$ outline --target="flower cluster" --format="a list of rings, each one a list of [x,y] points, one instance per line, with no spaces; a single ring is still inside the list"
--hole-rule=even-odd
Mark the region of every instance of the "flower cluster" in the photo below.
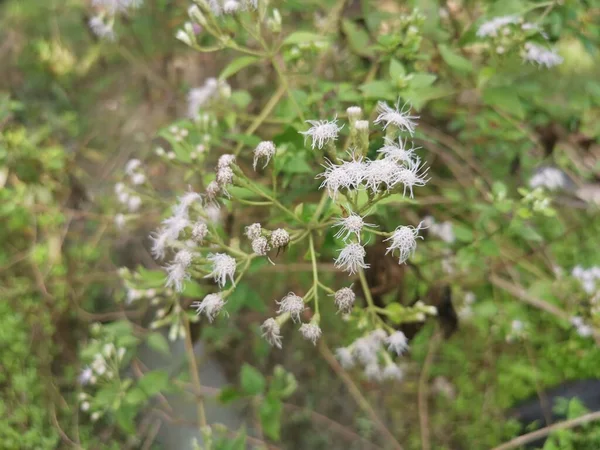
[[[207,78],[201,87],[193,88],[189,91],[187,100],[188,106],[188,117],[198,123],[201,119],[201,109],[210,102],[222,98],[229,98],[231,94],[231,87],[226,81],[213,78]]]
[[[561,64],[564,59],[553,49],[535,43],[535,39],[548,41],[548,36],[537,24],[526,22],[519,16],[513,15],[496,17],[481,24],[476,33],[479,38],[488,39],[494,46],[496,53],[501,54],[505,53],[511,47],[518,47],[524,61],[548,68]]]
[[[448,221],[437,223],[432,216],[426,216],[422,222],[424,228],[428,228],[429,233],[434,236],[449,244],[455,243],[456,238],[453,229],[452,222]]]
[[[366,378],[373,381],[393,380],[400,381],[403,377],[403,373],[400,367],[394,363],[389,354],[385,350],[386,345],[388,350],[399,357],[409,349],[408,340],[402,331],[396,331],[388,335],[385,331],[378,329],[354,341],[350,346],[336,349],[336,355],[342,366],[346,369],[351,369],[358,366],[362,366]]]
[[[116,16],[120,14],[125,14],[134,9],[140,8],[144,0],[92,0],[92,5],[97,13],[88,22],[90,28],[94,34],[103,39],[112,40],[116,38],[114,27]]]
[[[138,211],[142,205],[142,198],[134,191],[134,187],[144,184],[146,181],[146,176],[144,172],[141,168],[142,164],[139,159],[130,159],[125,166],[125,173],[128,178],[129,186],[122,182],[116,183],[114,189],[118,202],[126,208],[129,213],[134,213]],[[115,224],[118,229],[122,229],[126,222],[126,216],[120,213],[115,216]]]

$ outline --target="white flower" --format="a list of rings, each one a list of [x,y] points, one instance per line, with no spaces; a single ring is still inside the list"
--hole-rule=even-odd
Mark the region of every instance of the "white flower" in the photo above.
[[[312,150],[316,147],[321,150],[327,142],[337,140],[338,134],[343,127],[338,127],[337,122],[337,118],[331,121],[323,120],[311,120],[305,121],[313,126],[308,130],[300,133],[305,136],[310,136],[312,140]]]
[[[260,237],[262,232],[262,228],[260,223],[253,223],[245,228],[245,234],[250,240],[254,240]]]
[[[366,253],[365,249],[359,243],[350,243],[340,251],[340,254],[335,261],[335,267],[340,268],[352,275],[358,272],[359,268],[366,268],[370,267],[364,260]]]
[[[351,350],[345,347],[336,349],[335,353],[338,360],[341,366],[345,369],[351,369],[354,365],[354,359]]]
[[[390,159],[397,162],[407,162],[411,161],[413,156],[414,150],[413,148],[407,149],[405,140],[404,142],[400,139],[398,139],[398,144],[391,140],[386,137],[384,146],[376,152],[382,153],[386,159]]]
[[[234,258],[224,253],[218,253],[214,254],[209,254],[207,259],[213,263],[212,272],[204,278],[207,278],[212,276],[217,283],[222,287],[226,284],[228,276],[232,283],[234,282],[234,276],[236,269],[236,262]]]
[[[125,168],[125,173],[130,176],[134,175],[136,170],[141,166],[141,161],[138,159],[131,159],[126,163]]]
[[[352,353],[355,359],[364,365],[368,365],[372,363],[377,361],[377,353],[380,349],[380,342],[367,336],[357,339],[352,345]]]
[[[440,223],[436,223],[434,218],[431,216],[426,216],[422,222],[424,227],[428,227],[430,234],[439,238],[445,242],[450,244],[455,242],[455,234],[454,234],[452,222],[447,221]]]
[[[164,259],[166,247],[173,241],[177,240],[181,232],[190,224],[188,219],[183,216],[173,216],[163,221],[164,226],[151,236],[152,244],[151,252],[155,259]]]
[[[263,170],[266,167],[270,160],[276,153],[276,147],[272,141],[263,141],[255,148],[254,153],[253,167],[256,171],[257,164],[260,159],[263,158],[266,160],[263,166]]]
[[[227,0],[224,5],[223,7],[223,11],[228,14],[232,14],[236,12],[240,9],[241,6],[239,2],[235,0]]]
[[[342,314],[349,314],[352,310],[353,305],[356,297],[354,292],[350,287],[345,287],[340,289],[333,294],[334,298],[334,302],[338,309]]]
[[[219,0],[208,0],[208,3],[210,8],[212,12],[215,16],[220,16],[222,12],[222,10],[221,5]]]
[[[216,204],[216,199],[221,189],[219,185],[216,181],[212,181],[207,185],[206,190],[206,196],[209,202]]]
[[[168,274],[167,279],[166,287],[174,287],[176,291],[180,292],[183,291],[185,281],[190,279],[191,275],[187,271],[193,260],[193,255],[188,249],[181,249],[175,256],[173,263],[169,264],[166,268]]]
[[[179,199],[178,205],[174,209],[174,216],[186,216],[188,212],[189,207],[196,202],[201,203],[202,199],[201,195],[197,193],[192,191],[188,191],[182,196]]]
[[[366,120],[357,120],[354,125],[357,131],[368,131],[369,127],[369,122]]]
[[[485,22],[480,25],[477,32],[477,36],[481,38],[490,36],[495,37],[497,36],[499,30],[507,25],[511,24],[515,24],[519,22],[520,18],[514,15],[512,16],[502,16],[496,17],[490,20]]]
[[[131,177],[131,181],[133,185],[140,185],[144,183],[146,179],[146,175],[142,173],[134,173]]]
[[[119,195],[120,194],[124,192],[125,192],[126,188],[124,183],[120,182],[119,182],[115,184],[114,190],[115,194]]]
[[[220,223],[222,219],[221,212],[221,211],[219,207],[213,204],[209,204],[205,209],[205,213],[207,218],[210,223],[216,224]]]
[[[399,264],[403,264],[416,249],[417,244],[416,239],[422,237],[417,235],[422,226],[421,222],[416,228],[412,226],[400,226],[396,228],[393,234],[390,238],[384,240],[384,242],[391,240],[391,244],[387,249],[386,254],[391,252],[393,254],[394,250],[399,250],[400,253],[399,258]]]
[[[386,340],[388,336],[385,330],[378,328],[371,332],[368,336],[368,338],[379,344],[383,344]]]
[[[554,66],[562,64],[564,60],[555,50],[546,48],[530,42],[526,42],[524,48],[524,52],[523,59],[526,61],[550,68]]]
[[[90,407],[90,403],[86,401],[85,401],[81,403],[81,407],[80,405],[82,411],[88,411]]]
[[[194,224],[192,228],[192,232],[191,236],[193,241],[197,243],[202,243],[208,233],[208,229],[207,224],[201,221],[199,221]]]
[[[329,197],[335,200],[339,191],[344,188],[348,188],[352,185],[354,180],[352,178],[349,174],[347,168],[342,165],[335,165],[329,161],[325,171],[317,176],[317,178],[324,178],[324,180],[320,186],[320,188],[326,187]]]
[[[115,216],[114,221],[116,228],[120,230],[123,229],[126,223],[126,219],[124,215],[119,213]]]
[[[377,192],[383,184],[388,190],[394,187],[398,182],[400,173],[404,168],[391,159],[384,158],[384,159],[370,161],[367,166],[364,179],[366,186],[374,192]]]
[[[115,40],[115,35],[113,27],[114,20],[111,20],[107,23],[104,22],[104,18],[101,16],[95,16],[90,19],[88,23],[90,28],[95,35],[102,39],[106,39],[110,41]]]
[[[289,234],[285,229],[280,228],[273,231],[271,235],[271,244],[273,248],[279,248],[287,246],[290,240]]]
[[[569,181],[564,173],[560,169],[553,167],[544,167],[539,169],[535,175],[529,180],[529,186],[533,189],[540,187],[545,188],[551,191],[568,188]]]
[[[86,385],[90,382],[93,377],[93,372],[91,368],[89,367],[85,367],[81,372],[78,378],[79,383],[82,385]]]
[[[369,224],[364,222],[363,217],[351,211],[347,217],[340,217],[337,222],[335,222],[333,226],[337,226],[341,227],[335,236],[345,241],[354,233],[360,243],[361,232],[364,226],[373,227],[377,225],[373,224]]]
[[[220,312],[223,308],[226,303],[223,299],[220,293],[215,294],[210,294],[206,296],[201,302],[193,302],[191,306],[196,309],[197,315],[204,313],[210,322],[213,322],[215,318]]]
[[[410,105],[406,102],[401,110],[398,101],[395,110],[384,102],[378,102],[377,110],[379,115],[374,122],[376,124],[381,123],[385,123],[384,128],[385,130],[389,125],[393,125],[403,131],[407,131],[413,136],[416,125],[416,119],[420,116],[410,116]]]
[[[297,295],[290,291],[280,302],[276,302],[279,306],[278,314],[289,313],[291,318],[295,322],[300,322],[300,314],[306,309],[303,298]]]
[[[254,253],[260,256],[265,256],[270,249],[270,247],[267,238],[262,236],[255,239],[251,242],[252,249]]]
[[[352,123],[360,119],[362,115],[362,108],[358,106],[350,106],[352,107],[348,107],[346,111],[348,116],[349,121]]]
[[[208,78],[202,87],[191,89],[188,94],[188,117],[195,120],[199,120],[201,107],[208,103],[217,93],[218,81],[214,78]]]
[[[129,212],[133,213],[137,211],[141,205],[142,204],[142,200],[140,197],[136,196],[132,196],[131,198],[130,196],[127,203]]]
[[[231,168],[227,166],[221,168],[219,168],[217,172],[217,176],[216,178],[218,183],[220,187],[224,189],[226,185],[231,184],[233,179],[234,174]]]
[[[261,326],[261,330],[263,331],[262,337],[266,339],[269,344],[278,348],[282,349],[282,338],[280,332],[280,327],[276,320],[272,318],[268,318],[270,319],[265,320]]]
[[[402,369],[397,365],[392,363],[388,363],[385,367],[382,373],[382,378],[388,380],[392,380],[401,381],[404,375]]]
[[[218,161],[217,168],[220,169],[227,167],[229,168],[235,161],[235,156],[231,154],[224,154],[219,157]]]
[[[367,379],[373,381],[380,381],[382,377],[382,373],[379,364],[375,361],[370,363],[365,367],[365,372],[364,372]]]
[[[388,346],[388,350],[395,352],[399,356],[403,354],[409,347],[408,340],[402,331],[397,331],[387,337],[385,341]]]
[[[410,197],[413,198],[413,186],[422,187],[430,180],[426,176],[429,168],[425,168],[420,164],[420,160],[418,157],[407,162],[407,167],[401,169],[398,174],[397,181],[403,183],[404,187],[403,195],[406,195],[406,189],[408,188],[410,193]]]
[[[346,173],[349,178],[349,181],[347,181],[348,188],[354,189],[358,189],[360,185],[365,177],[367,173],[368,167],[368,163],[362,161],[362,156],[361,156],[351,152],[351,161],[345,161],[342,163],[342,167]]]
[[[302,335],[304,339],[311,341],[315,346],[317,341],[320,338],[322,333],[320,327],[315,323],[312,322],[307,324],[302,324],[299,330]]]

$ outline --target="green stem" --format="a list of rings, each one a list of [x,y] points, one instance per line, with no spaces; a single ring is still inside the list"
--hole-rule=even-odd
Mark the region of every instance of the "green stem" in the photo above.
[[[313,274],[313,287],[315,299],[315,315],[319,315],[319,305],[318,288],[319,284],[318,275],[318,271],[316,258],[316,254],[314,246],[314,240],[313,235],[311,232],[309,235],[309,241],[311,257],[312,262]]]
[[[185,344],[190,373],[194,385],[197,392],[197,405],[198,423],[200,430],[204,429],[207,425],[206,416],[204,407],[203,398],[201,394],[202,388],[199,372],[192,341],[191,338],[191,329],[189,319],[186,313],[183,313],[183,320],[185,328]]]

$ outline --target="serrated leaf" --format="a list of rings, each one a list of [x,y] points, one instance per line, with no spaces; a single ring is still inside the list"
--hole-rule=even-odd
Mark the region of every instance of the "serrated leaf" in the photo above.
[[[260,58],[255,56],[242,56],[231,61],[222,71],[219,77],[220,80],[225,80],[231,76],[238,72],[244,68],[253,64],[260,60]]]
[[[266,383],[264,376],[255,368],[248,364],[244,364],[241,369],[240,382],[242,389],[246,394],[251,395],[257,395],[263,393],[265,389]]]
[[[443,44],[439,44],[438,48],[442,57],[447,64],[454,69],[460,72],[468,73],[473,71],[473,67],[471,61],[460,55],[452,50],[447,46]]]

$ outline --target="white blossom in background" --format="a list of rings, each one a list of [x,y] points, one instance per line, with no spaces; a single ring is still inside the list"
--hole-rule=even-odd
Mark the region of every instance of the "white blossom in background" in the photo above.
[[[335,236],[345,241],[353,234],[356,235],[358,241],[360,242],[360,237],[363,227],[374,227],[377,225],[373,224],[365,223],[363,217],[351,211],[347,217],[341,217],[334,223],[333,227],[341,227]]]
[[[389,362],[384,368],[381,375],[383,379],[388,380],[401,381],[404,376],[402,369],[397,365],[391,362]]]
[[[334,298],[334,302],[339,311],[343,314],[349,314],[352,310],[356,297],[354,291],[349,287],[345,287],[340,289],[333,294]]]
[[[266,319],[261,326],[262,333],[263,331],[262,337],[266,339],[269,344],[278,348],[282,349],[282,337],[280,331],[280,326],[275,319],[271,318]]]
[[[209,222],[213,224],[217,224],[221,223],[222,219],[222,212],[219,207],[213,204],[210,204],[205,207],[205,213],[207,218]]]
[[[315,323],[311,322],[309,323],[302,324],[299,330],[304,339],[311,341],[315,346],[317,341],[321,336],[322,333],[320,327]]]
[[[364,373],[366,378],[371,381],[381,381],[382,377],[382,373],[381,368],[378,363],[374,361],[365,366],[365,368]]]
[[[130,159],[126,164],[124,169],[126,174],[130,176],[136,173],[137,169],[141,166],[141,161],[138,159]]]
[[[221,191],[221,189],[219,185],[216,181],[211,181],[207,186],[205,191],[206,197],[209,202],[214,205],[217,205],[216,201],[217,197]]]
[[[190,279],[191,275],[188,273],[188,269],[193,260],[193,255],[188,249],[182,249],[176,254],[172,263],[166,266],[167,274],[167,278],[166,287],[174,287],[177,292],[182,292],[184,288],[184,282]]]
[[[88,24],[93,33],[101,39],[105,39],[110,41],[114,41],[116,37],[114,30],[114,19],[107,19],[101,16],[94,16],[89,20]]]
[[[187,191],[183,196],[179,197],[178,202],[174,209],[174,215],[183,217],[187,216],[189,208],[195,203],[202,203],[202,199],[201,195],[197,193],[192,191]]]
[[[358,339],[353,343],[351,347],[353,356],[355,360],[365,366],[377,361],[377,354],[381,348],[381,344],[378,340],[374,339],[370,336],[365,336]]]
[[[353,368],[355,363],[351,350],[345,347],[340,348],[336,349],[335,353],[338,360],[340,364],[343,368],[347,370]]]
[[[364,261],[366,252],[363,246],[357,243],[350,243],[340,251],[339,257],[335,260],[335,267],[339,268],[344,271],[349,272],[350,276],[356,274],[360,268],[364,269],[371,266]]]
[[[118,214],[116,214],[115,217],[114,222],[117,229],[122,230],[124,227],[126,223],[126,219],[124,215],[120,213]]]
[[[188,94],[187,100],[188,108],[188,117],[198,122],[201,118],[201,111],[203,107],[222,93],[223,93],[230,89],[230,87],[225,80],[218,80],[212,77],[206,79],[204,83],[201,87],[191,89]]]
[[[212,271],[204,278],[213,277],[214,281],[218,283],[221,288],[226,284],[228,277],[234,284],[234,276],[236,269],[236,262],[234,258],[224,253],[217,253],[215,254],[208,254],[207,259],[212,262]]]
[[[575,266],[572,271],[572,276],[578,280],[586,293],[591,295],[598,292],[600,289],[600,266],[595,266],[585,269],[581,266]]]
[[[520,17],[513,15],[506,16],[502,16],[496,17],[490,20],[485,22],[480,25],[477,31],[477,36],[481,38],[486,37],[495,37],[498,35],[498,31],[508,25],[515,24],[520,21]]]
[[[260,223],[254,223],[245,227],[245,235],[249,238],[247,239],[253,240],[257,239],[262,236],[261,235],[262,231],[262,227]]]
[[[162,221],[163,226],[156,232],[151,235],[152,244],[151,253],[155,259],[163,259],[165,255],[165,251],[173,242],[177,240],[181,232],[191,224],[186,216],[173,216]]]
[[[400,226],[396,228],[392,236],[383,241],[392,241],[387,249],[386,254],[391,252],[393,254],[397,249],[399,252],[399,264],[403,263],[416,251],[417,243],[416,238],[423,238],[417,234],[422,227],[422,221],[416,228],[412,226]]]
[[[578,334],[582,337],[588,337],[592,335],[593,334],[593,330],[591,326],[587,325],[582,318],[578,316],[575,316],[570,319],[571,323],[575,328]]]
[[[438,224],[432,216],[426,216],[422,222],[424,228],[428,228],[431,235],[437,237],[443,241],[450,244],[454,243],[456,239],[453,229],[452,222],[446,221],[439,223]]]
[[[128,200],[127,204],[129,212],[133,213],[137,211],[140,207],[142,204],[142,199],[138,196],[130,196]]]
[[[567,189],[569,181],[563,171],[554,167],[541,167],[529,181],[529,186],[533,189],[540,187],[545,188],[552,191],[562,189]]]
[[[294,322],[300,322],[300,314],[306,309],[303,298],[297,295],[290,291],[281,301],[276,302],[279,306],[278,314],[283,314],[288,313]]]
[[[397,103],[395,109],[391,107],[385,102],[379,101],[377,107],[377,111],[379,114],[374,123],[376,124],[383,123],[384,131],[388,126],[392,125],[403,131],[409,132],[411,136],[413,135],[417,124],[416,121],[419,117],[410,115],[411,106],[407,103],[405,103],[401,110],[399,103]]]
[[[550,49],[527,41],[524,46],[524,51],[523,58],[525,61],[549,68],[562,64],[564,60],[554,49]]]
[[[215,318],[220,312],[223,308],[226,302],[218,292],[217,294],[210,294],[206,296],[203,300],[199,302],[197,301],[192,303],[192,307],[196,309],[197,315],[204,314],[208,318],[209,322],[213,322]]]
[[[226,0],[223,6],[223,11],[227,14],[232,14],[236,12],[241,9],[241,6],[239,2],[235,0]]]
[[[220,16],[222,13],[222,9],[221,5],[220,0],[207,0],[210,8],[212,12],[215,16]]]
[[[271,158],[275,155],[276,151],[276,147],[272,141],[263,141],[255,148],[254,153],[253,167],[255,171],[259,160],[264,159],[265,161],[263,166],[263,170],[267,166]]]
[[[395,352],[400,357],[409,347],[408,340],[404,334],[404,333],[400,331],[396,331],[385,339],[386,344],[388,345],[388,350],[391,352]]]
[[[207,235],[208,233],[208,228],[207,224],[201,221],[198,221],[193,225],[192,230],[192,236],[191,234],[192,240],[196,243],[202,243]]]
[[[324,178],[324,180],[320,186],[320,188],[326,187],[329,196],[334,200],[337,198],[338,192],[342,189],[349,188],[353,183],[353,179],[349,174],[347,168],[343,165],[336,165],[332,162],[328,161],[325,171],[317,176],[319,178]]]
[[[325,144],[331,141],[337,141],[339,131],[343,128],[343,124],[340,128],[337,124],[337,118],[331,121],[323,120],[311,120],[305,121],[312,126],[309,130],[300,133],[306,137],[310,137],[312,141],[311,147],[314,148],[322,149]]]

